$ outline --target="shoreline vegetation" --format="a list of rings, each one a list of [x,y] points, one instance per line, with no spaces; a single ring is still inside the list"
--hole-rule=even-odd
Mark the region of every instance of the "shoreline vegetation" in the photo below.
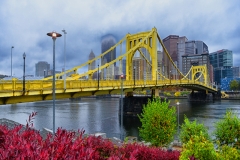
[[[48,157],[68,159],[78,159],[84,157],[87,159],[108,159],[112,160],[119,159],[136,159],[149,160],[155,157],[154,159],[178,159],[182,160],[189,159],[240,159],[240,140],[239,136],[240,130],[240,118],[238,118],[236,114],[231,111],[227,111],[225,116],[216,123],[216,129],[214,132],[214,140],[209,136],[207,128],[201,123],[199,123],[195,120],[191,122],[185,117],[184,122],[181,126],[181,132],[177,134],[178,140],[175,140],[174,136],[177,132],[176,119],[176,112],[175,108],[169,107],[169,102],[161,102],[159,98],[153,98],[143,109],[143,113],[139,117],[142,124],[140,128],[141,136],[144,141],[139,141],[134,137],[127,137],[123,140],[116,138],[107,138],[105,133],[98,133],[85,135],[83,130],[73,131],[68,131],[59,127],[54,136],[50,130],[47,130],[46,138],[43,138],[39,131],[34,130],[33,125],[33,120],[37,113],[33,112],[28,118],[26,126],[12,124],[9,128],[5,123],[4,125],[0,124],[0,159],[13,159],[22,157],[33,159],[50,159]]]

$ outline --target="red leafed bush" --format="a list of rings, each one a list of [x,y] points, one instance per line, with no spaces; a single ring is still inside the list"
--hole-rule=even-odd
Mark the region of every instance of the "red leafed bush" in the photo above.
[[[162,160],[178,160],[180,155],[180,152],[178,151],[167,151],[160,148],[154,147],[150,147],[135,143],[131,144],[127,144],[123,146],[124,153],[126,158],[134,159],[139,160],[149,160],[153,159]]]
[[[83,138],[84,131],[73,132],[60,128],[59,127],[57,131],[54,136],[48,133],[47,139],[43,139],[38,131],[32,129],[32,120],[36,113],[32,113],[30,116],[25,129],[22,125],[16,126],[12,129],[10,129],[6,126],[0,126],[0,159],[24,159],[29,160],[36,159],[47,160],[51,159],[55,160],[64,159],[74,160],[89,159],[103,160],[107,159],[112,160],[149,160],[154,159],[165,160],[175,160],[179,159],[180,152],[176,151],[169,152],[155,147],[149,147],[139,144],[135,143],[131,144],[124,144],[121,146],[117,146],[113,144],[110,140],[99,137],[91,136]]]

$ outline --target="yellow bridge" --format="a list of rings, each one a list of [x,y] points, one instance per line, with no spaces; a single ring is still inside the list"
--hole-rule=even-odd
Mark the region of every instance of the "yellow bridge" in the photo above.
[[[148,89],[155,90],[156,97],[161,89],[162,88],[172,86],[187,88],[193,90],[208,92],[213,93],[217,92],[216,88],[213,87],[209,79],[208,68],[205,66],[192,66],[187,74],[185,75],[180,71],[174,62],[173,62],[157,32],[156,28],[154,28],[150,31],[137,33],[138,34],[128,34],[115,45],[105,52],[81,65],[72,68],[64,72],[56,74],[55,89],[56,99],[71,98],[75,98],[85,96],[111,94],[121,93],[121,85],[122,83],[124,93]],[[52,81],[53,77],[49,77],[39,80],[28,80],[24,82],[25,89],[23,89],[23,81],[18,79],[6,80],[0,80],[0,104],[11,104],[15,103],[51,100],[53,91]],[[134,56],[137,52],[145,62],[147,64],[146,77],[141,79],[135,77],[133,62]],[[115,77],[111,75],[104,77],[104,72],[107,72],[114,64],[119,63],[119,73],[122,73],[123,63],[122,63],[124,59],[126,62],[126,75],[124,75],[124,79],[115,79]],[[103,56],[118,49],[120,50],[120,56],[110,62],[103,64]],[[101,64],[100,66],[83,73],[78,73],[79,69],[90,65],[100,60]],[[162,67],[163,64],[157,62],[158,55],[156,51],[160,48],[163,50],[162,57],[169,62],[168,66]],[[171,78],[172,74],[170,69],[174,69],[176,73],[174,79]],[[143,53],[142,48],[144,48],[150,56],[150,59]],[[93,75],[97,73],[98,75],[98,79],[93,79]],[[66,80],[62,79],[66,74],[68,75]],[[123,44],[126,51],[122,52]],[[99,75],[99,71],[101,71],[101,75]]]

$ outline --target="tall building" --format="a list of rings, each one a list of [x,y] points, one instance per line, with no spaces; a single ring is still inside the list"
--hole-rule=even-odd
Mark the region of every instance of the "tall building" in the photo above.
[[[138,57],[134,57],[133,60],[133,68],[134,66],[133,71],[133,75],[134,73],[133,77],[133,79],[135,74],[135,80],[140,80],[144,79],[144,74],[143,69],[144,65],[143,64],[144,60],[142,58]]]
[[[209,53],[208,46],[202,41],[195,41],[196,46],[197,50],[196,49],[196,54]]]
[[[109,49],[116,44],[116,40],[114,36],[110,34],[108,35],[107,35],[102,38],[101,45],[101,52],[103,53]],[[112,60],[116,59],[116,49],[112,50],[114,51],[111,51],[105,55],[104,54],[103,59],[107,59],[106,60],[107,63],[112,61]],[[116,63],[113,65],[116,66]]]
[[[144,56],[143,57],[141,53],[140,55],[140,59],[141,57],[143,64],[141,73],[142,71],[143,75],[143,79],[145,80],[147,80],[151,79],[152,75],[151,77],[151,68],[148,64],[147,61],[151,62],[150,55],[147,50],[146,48],[142,48],[140,49]]]
[[[240,78],[240,67],[239,66],[237,67],[232,67],[233,73],[233,78]]]
[[[178,35],[169,35],[169,36],[163,39],[163,43],[167,50],[173,61],[174,62],[178,60],[177,49],[177,45],[179,37]],[[164,52],[163,57],[163,61],[164,71],[165,69],[168,73],[171,69],[172,71],[172,66],[168,58]]]
[[[183,62],[182,66],[183,70],[183,74],[186,75],[189,71],[192,66],[196,66],[205,65],[207,66],[208,73],[210,77],[209,78],[209,79],[212,83],[211,76],[212,78],[211,73],[212,73],[211,71],[212,69],[210,64],[209,55],[208,53],[204,53],[202,54],[186,54],[182,56]]]
[[[194,40],[189,41],[185,42],[185,54],[189,55],[190,54],[196,54],[196,50],[197,50],[196,44]]]
[[[214,82],[215,82],[220,85],[221,85],[221,79],[226,77],[227,78],[233,78],[233,69],[232,71],[233,63],[233,58],[232,51],[225,49],[224,49],[217,51],[212,53],[211,52],[209,56],[210,58],[210,62],[213,67],[214,78]]]
[[[178,54],[177,66],[180,70],[182,73],[182,56],[185,55],[185,44],[188,40],[184,35],[183,37],[179,37],[177,45],[177,56]]]
[[[208,48],[208,46],[202,41],[198,41],[193,40],[189,41],[186,41],[185,44],[185,54],[198,54],[209,53]]]
[[[48,74],[50,70],[50,64],[49,64],[45,61],[39,61],[39,62],[35,64],[35,76],[39,77],[40,75],[41,77],[46,76],[50,74]]]
[[[182,70],[182,55],[185,55],[186,53],[186,43],[188,40],[185,36],[181,37],[180,37],[177,35],[169,35],[169,36],[163,39],[164,46],[165,46],[173,61],[178,67],[180,70],[181,72]],[[163,65],[166,72],[168,72],[172,70],[173,68],[169,61],[167,56],[164,53],[163,56],[163,61],[162,65]]]
[[[177,45],[179,37],[178,35],[169,35],[169,36],[163,39],[163,43],[171,57],[173,61],[177,61]]]
[[[88,66],[88,70],[92,70],[96,68],[96,61],[94,61]],[[93,51],[91,50],[90,54],[89,55],[89,59],[87,60],[91,60],[95,58],[95,55]],[[95,79],[97,79],[97,72],[94,73],[92,78]]]
[[[96,61],[94,61],[88,66],[88,70],[92,70],[96,68]],[[95,55],[91,49],[91,51],[89,55],[89,59],[87,60],[91,60],[95,58]]]

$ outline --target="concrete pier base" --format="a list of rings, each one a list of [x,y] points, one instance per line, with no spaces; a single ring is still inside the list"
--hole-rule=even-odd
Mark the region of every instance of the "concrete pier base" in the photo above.
[[[148,100],[152,100],[154,98],[150,96],[146,96],[136,97],[132,96],[130,97],[124,97],[123,100],[123,116],[137,117],[138,114],[142,113],[143,106],[147,104],[148,102]],[[119,102],[119,115],[121,115],[121,99]],[[165,100],[165,97],[160,97],[162,102],[163,101]]]
[[[188,97],[188,101],[193,102],[209,102],[214,100],[214,97],[212,93],[208,93],[208,95],[206,92],[202,92],[200,91],[196,92],[192,91]]]

